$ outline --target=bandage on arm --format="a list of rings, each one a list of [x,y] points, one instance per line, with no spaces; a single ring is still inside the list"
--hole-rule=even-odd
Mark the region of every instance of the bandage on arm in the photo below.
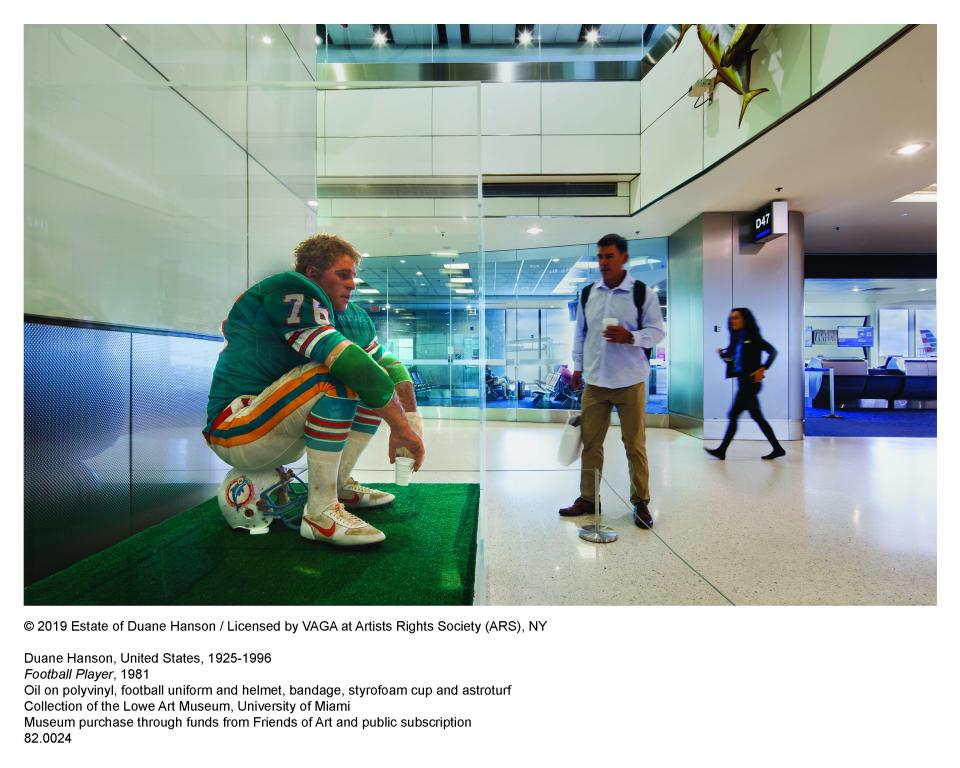
[[[358,346],[344,339],[328,356],[327,364],[332,375],[356,393],[362,401],[375,410],[386,407],[394,397],[394,385],[386,371]]]

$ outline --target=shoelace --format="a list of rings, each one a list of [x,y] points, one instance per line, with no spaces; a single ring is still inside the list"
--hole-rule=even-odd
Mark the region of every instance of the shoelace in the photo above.
[[[356,493],[368,493],[372,494],[377,493],[382,493],[381,491],[361,485],[351,477],[348,480],[344,487]]]
[[[337,522],[348,527],[362,527],[368,525],[365,521],[349,512],[346,509],[341,503],[336,502],[333,506],[326,514]]]

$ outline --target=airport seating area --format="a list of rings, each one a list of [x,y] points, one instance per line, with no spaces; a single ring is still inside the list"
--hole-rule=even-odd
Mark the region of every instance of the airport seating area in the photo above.
[[[915,404],[922,408],[936,407],[937,391],[937,358],[905,358],[898,356],[890,356],[881,367],[869,368],[867,360],[855,358],[827,357],[812,358],[809,363],[809,369],[823,368],[834,370],[835,408],[858,408],[862,400],[886,400],[888,409],[894,409],[899,401],[908,406]],[[829,374],[821,372],[811,372],[810,388],[813,408],[826,408],[830,407]]]

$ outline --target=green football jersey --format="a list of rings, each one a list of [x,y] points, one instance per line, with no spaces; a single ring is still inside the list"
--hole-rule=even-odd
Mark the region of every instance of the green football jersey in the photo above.
[[[342,341],[351,341],[361,349],[375,346],[376,333],[372,322],[366,312],[351,303],[342,315],[336,315],[328,298],[320,287],[300,273],[289,271],[268,278],[252,286],[237,299],[222,326],[225,341],[214,371],[208,402],[208,426],[224,408],[241,395],[257,395],[292,369],[311,361],[329,365],[328,356]],[[387,374],[368,354],[349,354],[344,359],[350,362],[330,371],[353,390],[370,389],[371,379],[387,378]],[[374,402],[373,407],[379,407],[385,403]]]

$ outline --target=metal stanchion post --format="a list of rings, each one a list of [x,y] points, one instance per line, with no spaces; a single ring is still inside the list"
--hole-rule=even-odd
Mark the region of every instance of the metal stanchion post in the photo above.
[[[600,488],[601,478],[599,470],[594,469],[595,483],[595,496],[594,500],[595,508],[595,520],[593,525],[589,525],[582,527],[579,531],[580,538],[594,543],[610,543],[618,539],[618,534],[610,527],[601,524],[600,500]]]
[[[830,414],[825,418],[840,418],[835,411],[835,393],[834,370],[832,367],[828,368],[829,380],[830,408]]]

